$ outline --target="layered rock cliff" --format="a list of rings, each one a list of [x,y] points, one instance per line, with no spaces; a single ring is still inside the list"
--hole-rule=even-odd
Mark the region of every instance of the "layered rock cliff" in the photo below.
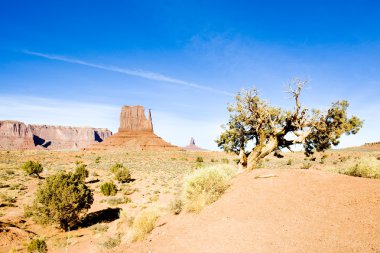
[[[120,115],[120,125],[119,132],[106,139],[104,142],[92,145],[87,149],[99,150],[106,149],[119,149],[140,151],[141,150],[174,150],[179,148],[165,141],[154,133],[151,113],[149,109],[149,113],[148,120],[145,114],[145,110],[143,106],[123,106]]]
[[[16,121],[0,121],[0,149],[7,150],[43,149],[56,150],[73,150],[85,148],[92,144],[100,142],[112,135],[112,132],[107,129],[98,128],[82,127],[55,126],[41,125],[28,125],[22,122]]]

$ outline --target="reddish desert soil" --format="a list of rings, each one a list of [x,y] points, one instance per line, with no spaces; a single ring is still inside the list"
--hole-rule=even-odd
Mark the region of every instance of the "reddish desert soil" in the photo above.
[[[313,170],[280,170],[258,170],[253,172],[241,174],[233,180],[232,186],[218,201],[204,209],[200,214],[183,214],[162,218],[159,222],[162,226],[157,227],[145,241],[127,246],[120,245],[118,252],[186,253],[251,252],[380,252],[380,180],[359,178]],[[254,179],[256,175],[274,174],[278,177]]]

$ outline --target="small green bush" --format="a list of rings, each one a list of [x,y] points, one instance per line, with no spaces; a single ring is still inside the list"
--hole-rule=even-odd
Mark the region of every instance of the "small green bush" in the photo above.
[[[115,196],[117,192],[117,188],[115,184],[112,182],[106,182],[104,183],[100,186],[100,190],[103,195],[106,196]]]
[[[30,253],[44,253],[48,251],[46,242],[42,239],[34,239],[30,241],[27,247],[27,252]]]
[[[113,165],[110,169],[110,170],[113,174],[117,172],[118,170],[124,168],[123,164],[119,163],[117,163]]]
[[[41,164],[37,162],[31,161],[27,161],[22,167],[23,170],[29,175],[34,175],[40,178],[40,175],[39,175],[43,170],[43,168]]]
[[[223,158],[222,157],[221,162],[225,164],[229,164],[229,160],[227,158]]]
[[[68,173],[60,172],[47,178],[43,185],[40,186],[35,195],[35,198],[31,210],[36,221],[43,224],[54,223],[58,223],[60,227],[66,231],[69,228],[75,225],[80,220],[80,215],[86,212],[91,206],[94,200],[92,191],[87,187],[82,179],[73,173]]]
[[[101,159],[102,158],[98,156],[97,158],[96,156],[95,163],[98,164],[99,164]]]
[[[200,163],[204,162],[203,157],[197,157],[196,160],[197,163]]]
[[[89,175],[89,171],[86,169],[87,165],[83,164],[77,166],[74,174],[78,176],[84,181]]]
[[[292,159],[288,159],[287,164],[285,165],[290,165],[288,166],[292,165],[293,161]]]
[[[236,174],[236,168],[232,166],[224,165],[220,165],[218,166],[212,166],[197,170],[185,178],[182,193],[182,199],[184,204],[185,210],[193,212],[198,212],[202,210],[205,206],[214,202],[222,195],[229,186],[229,182],[232,177]]]
[[[301,169],[310,169],[312,165],[309,161],[308,163],[303,163],[301,167]]]
[[[119,168],[114,174],[115,176],[115,180],[117,180],[122,183],[129,182],[131,181],[131,176],[130,171],[126,168]]]

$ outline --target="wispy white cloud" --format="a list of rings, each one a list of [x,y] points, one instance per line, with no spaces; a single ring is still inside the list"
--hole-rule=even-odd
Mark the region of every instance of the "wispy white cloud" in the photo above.
[[[103,70],[120,73],[131,76],[135,76],[138,77],[152,80],[165,82],[192,88],[206,91],[224,95],[233,96],[233,94],[229,92],[218,89],[213,88],[182,80],[170,77],[159,73],[151,72],[143,70],[138,70],[123,68],[118,67],[109,65],[97,64],[77,59],[71,58],[64,56],[47,54],[28,50],[24,50],[23,53],[48,59],[86,66]]]

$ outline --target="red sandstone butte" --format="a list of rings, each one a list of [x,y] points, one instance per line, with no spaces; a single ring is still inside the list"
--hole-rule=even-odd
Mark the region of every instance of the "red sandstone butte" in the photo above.
[[[148,119],[146,118],[144,106],[123,106],[120,115],[120,127],[118,132],[105,140],[104,142],[92,145],[87,149],[122,149],[134,151],[149,150],[179,150],[179,148],[165,141],[153,132],[153,127],[152,118],[150,110]]]

